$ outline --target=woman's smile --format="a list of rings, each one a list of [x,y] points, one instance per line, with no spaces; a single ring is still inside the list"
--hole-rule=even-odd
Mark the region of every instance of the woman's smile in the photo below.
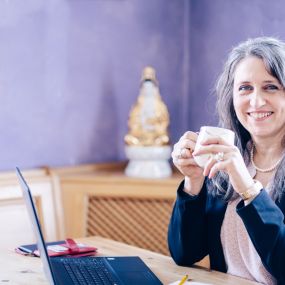
[[[252,118],[257,121],[263,121],[269,118],[273,113],[274,112],[256,112],[252,111],[254,112],[248,112],[248,115]]]

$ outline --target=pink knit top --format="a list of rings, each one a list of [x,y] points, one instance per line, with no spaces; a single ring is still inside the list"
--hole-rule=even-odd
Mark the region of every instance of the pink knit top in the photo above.
[[[252,243],[244,225],[241,219],[236,212],[236,207],[241,199],[239,198],[228,203],[221,230],[221,240],[226,263],[227,265],[227,273],[269,285],[277,284],[276,279],[266,270],[261,261],[261,260]],[[248,169],[253,178],[256,174],[256,171],[251,164]],[[271,192],[270,182],[266,187],[266,191],[270,194]]]

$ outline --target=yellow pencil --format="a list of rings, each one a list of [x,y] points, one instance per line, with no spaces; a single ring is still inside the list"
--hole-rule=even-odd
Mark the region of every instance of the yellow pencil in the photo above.
[[[187,280],[188,279],[188,275],[185,275],[181,280],[178,285],[183,285]]]

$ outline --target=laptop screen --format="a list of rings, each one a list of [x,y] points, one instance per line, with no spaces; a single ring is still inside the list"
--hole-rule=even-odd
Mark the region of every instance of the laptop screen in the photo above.
[[[36,210],[30,190],[19,168],[16,168],[16,172],[22,189],[23,194],[23,198],[24,198],[30,219],[32,222],[32,226],[36,237],[37,243],[38,248],[40,252],[40,256],[42,260],[46,276],[49,281],[50,284],[55,284],[55,281],[54,276],[52,272],[52,268],[50,262],[44,240],[39,221]]]

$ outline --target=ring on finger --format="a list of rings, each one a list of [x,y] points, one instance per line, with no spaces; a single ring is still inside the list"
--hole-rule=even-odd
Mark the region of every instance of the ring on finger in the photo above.
[[[184,158],[184,154],[185,154],[184,148],[181,148],[179,153],[177,157],[179,158],[177,159],[181,159]]]
[[[184,158],[185,156],[185,150],[183,147],[180,151],[180,158]]]
[[[224,152],[219,152],[215,154],[214,159],[218,162],[220,162],[224,160]]]

